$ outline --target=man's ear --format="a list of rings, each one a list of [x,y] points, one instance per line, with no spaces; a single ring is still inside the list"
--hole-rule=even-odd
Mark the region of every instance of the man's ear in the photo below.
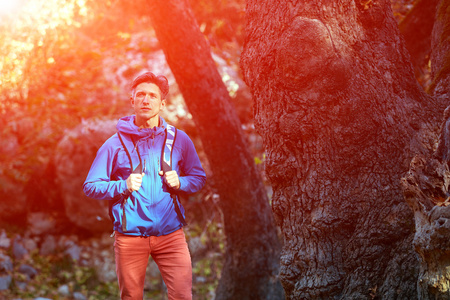
[[[133,96],[130,96],[130,103],[133,108],[134,106],[134,100]]]
[[[164,98],[161,102],[161,110],[165,108],[166,104],[166,100]]]

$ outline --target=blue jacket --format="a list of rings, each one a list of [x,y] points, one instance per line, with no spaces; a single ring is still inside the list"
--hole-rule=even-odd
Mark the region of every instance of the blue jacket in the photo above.
[[[161,151],[165,138],[166,121],[160,117],[160,127],[139,129],[134,123],[135,115],[120,118],[117,128],[121,135],[133,136],[141,156],[142,162],[146,161],[146,169],[140,190],[133,192],[125,205],[127,224],[127,232],[122,232],[122,207],[119,202],[112,207],[113,223],[114,230],[130,235],[141,236],[155,236],[166,235],[175,231],[183,226],[177,216],[168,188],[163,182],[163,178],[158,174],[161,168]],[[84,193],[89,197],[101,200],[111,200],[122,193],[127,189],[126,180],[131,173],[129,159],[116,133],[106,141],[98,151],[83,186]],[[186,133],[178,129],[172,155],[172,168],[177,171],[181,185],[177,192],[192,193],[199,191],[206,182],[206,176],[192,142]],[[184,209],[180,204],[180,208],[184,216]]]

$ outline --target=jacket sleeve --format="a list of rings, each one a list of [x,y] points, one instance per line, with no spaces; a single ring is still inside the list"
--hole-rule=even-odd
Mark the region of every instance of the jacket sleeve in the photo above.
[[[83,191],[88,197],[100,200],[111,200],[116,196],[127,190],[126,180],[111,180],[113,169],[115,162],[117,151],[111,142],[114,136],[106,141],[98,151],[83,186]]]
[[[181,140],[183,149],[182,154],[182,160],[180,166],[181,176],[179,177],[180,183],[180,190],[187,193],[194,193],[200,190],[204,185],[206,181],[206,175],[199,158],[194,145],[190,138],[183,131],[179,130],[177,140]]]

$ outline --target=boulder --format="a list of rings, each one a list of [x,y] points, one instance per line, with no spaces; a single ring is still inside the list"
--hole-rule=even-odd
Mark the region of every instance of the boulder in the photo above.
[[[29,251],[27,250],[23,244],[23,241],[21,237],[19,236],[17,236],[14,240],[13,242],[12,251],[14,258],[19,259],[23,259],[29,255]]]
[[[34,278],[38,273],[36,269],[31,266],[26,264],[21,264],[18,270],[20,274],[21,273],[25,275],[29,278]]]
[[[0,248],[5,248],[5,249],[9,248],[11,244],[11,240],[8,238],[6,233],[4,229],[3,229],[0,235]]]
[[[12,259],[7,255],[1,252],[0,253],[0,272],[9,272],[13,271],[13,266]]]
[[[49,255],[54,253],[57,246],[56,243],[55,237],[52,235],[47,235],[44,240],[44,241],[41,246],[40,251],[40,255],[45,256]]]
[[[67,218],[76,225],[91,232],[103,232],[112,230],[112,225],[108,213],[108,205],[107,201],[101,201],[89,198],[83,192],[82,187],[94,159],[97,151],[106,140],[116,132],[116,128],[117,120],[89,120],[84,122],[72,130],[68,131],[65,136],[57,146],[55,158],[56,178],[61,191],[62,200],[64,201]]]
[[[0,276],[0,291],[8,289],[11,283],[12,279],[13,278],[9,275],[5,275],[7,276]]]

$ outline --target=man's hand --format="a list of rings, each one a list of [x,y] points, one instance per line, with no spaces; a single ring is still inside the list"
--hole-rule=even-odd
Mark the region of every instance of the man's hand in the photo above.
[[[160,176],[163,176],[164,180],[169,187],[175,189],[179,189],[180,187],[180,183],[178,175],[176,171],[174,170],[164,173],[163,171],[158,172]]]
[[[126,181],[127,187],[130,192],[133,192],[139,190],[139,187],[140,189],[142,183],[142,179],[145,174],[146,173],[141,173],[143,174],[131,174]]]

